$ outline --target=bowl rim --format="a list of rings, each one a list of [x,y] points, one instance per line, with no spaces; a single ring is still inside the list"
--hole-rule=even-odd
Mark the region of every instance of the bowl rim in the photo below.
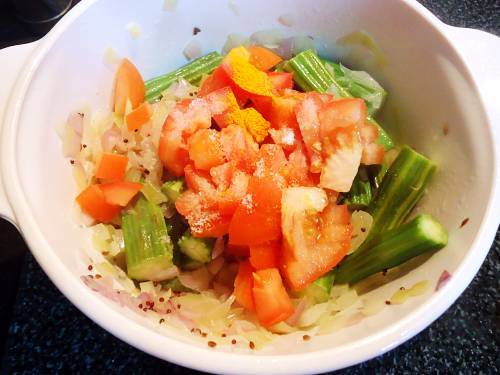
[[[454,273],[454,277],[440,290],[432,295],[429,300],[385,330],[341,346],[293,355],[264,355],[228,353],[200,347],[168,337],[143,326],[114,310],[71,273],[53,252],[36,223],[22,189],[15,159],[9,156],[14,155],[17,136],[17,125],[28,88],[39,66],[65,29],[89,8],[100,0],[87,0],[79,3],[39,42],[31,56],[30,62],[24,66],[15,85],[5,114],[0,151],[1,174],[5,183],[6,192],[21,232],[36,260],[58,289],[83,313],[103,328],[122,340],[143,351],[159,358],[191,368],[204,371],[230,373],[268,373],[281,374],[320,372],[347,367],[375,357],[392,349],[419,333],[441,315],[460,295],[474,277],[487,254],[497,229],[499,219],[495,213],[500,212],[500,201],[499,158],[494,158],[492,185],[486,209],[470,249]],[[487,120],[488,130],[492,134],[492,126],[476,83],[466,63],[444,31],[444,24],[418,2],[409,0],[399,0],[408,6],[415,16],[423,19],[448,42],[465,77],[470,82],[480,101],[480,109]],[[497,145],[492,141],[493,151],[498,155]]]

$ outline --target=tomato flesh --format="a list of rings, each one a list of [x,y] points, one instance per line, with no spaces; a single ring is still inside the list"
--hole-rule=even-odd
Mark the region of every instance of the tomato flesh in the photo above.
[[[255,310],[255,305],[252,291],[254,286],[253,275],[254,270],[252,266],[248,260],[247,260],[240,262],[238,273],[235,279],[234,284],[234,294],[237,302],[246,309],[251,311]]]
[[[281,187],[274,177],[258,177],[252,176],[249,181],[247,194],[243,198],[236,210],[232,218],[229,228],[229,243],[236,245],[256,245],[271,241],[278,240],[281,235],[280,221],[281,219]]]
[[[253,285],[252,292],[257,316],[259,321],[264,327],[268,327],[285,320],[293,314],[294,308],[291,300],[287,293],[282,281],[279,271],[275,267],[254,272],[253,277]]]

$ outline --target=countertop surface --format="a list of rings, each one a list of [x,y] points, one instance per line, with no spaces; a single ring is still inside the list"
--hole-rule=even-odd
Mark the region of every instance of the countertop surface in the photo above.
[[[0,304],[0,351],[3,347],[1,370],[5,374],[26,373],[35,374],[58,373],[113,373],[128,374],[185,373],[193,371],[162,361],[140,351],[119,340],[102,329],[77,310],[53,285],[27,250],[22,238],[11,225],[0,220],[0,282],[7,287],[5,297]],[[384,355],[353,367],[338,372],[347,374],[368,373],[500,373],[500,232],[498,232],[495,241],[477,276],[456,303],[427,329],[404,344]],[[420,1],[446,23],[457,26],[476,28],[500,35],[500,2],[495,0],[460,1],[424,0]],[[36,39],[31,33],[14,21],[3,9],[0,0],[0,47]]]

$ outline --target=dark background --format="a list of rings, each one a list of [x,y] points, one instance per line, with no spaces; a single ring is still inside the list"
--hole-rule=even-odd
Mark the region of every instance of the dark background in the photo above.
[[[52,284],[29,253],[23,240],[13,226],[0,219],[0,283],[3,296],[0,300],[0,335],[1,371],[6,374],[25,373],[43,374],[48,373],[99,373],[142,374],[195,372],[157,359],[135,349],[112,336],[92,322],[74,307],[69,302]],[[500,236],[499,232],[485,262],[471,284],[453,306],[440,318],[420,334],[391,352],[357,366],[339,372],[347,374],[368,373],[479,373],[495,374],[500,372],[500,294],[499,290],[500,270]],[[500,0],[457,1],[423,0],[421,2],[446,23],[457,26],[476,28],[500,35]],[[51,23],[29,25],[20,21],[13,7],[5,0],[0,0],[0,48],[38,39]],[[44,0],[56,7],[64,5],[65,0]],[[31,0],[18,0],[17,4],[24,3],[31,5],[43,1]],[[42,19],[41,13],[31,12],[32,20]]]

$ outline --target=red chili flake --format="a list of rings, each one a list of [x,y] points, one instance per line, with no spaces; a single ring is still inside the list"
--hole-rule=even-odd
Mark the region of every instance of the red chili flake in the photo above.
[[[460,228],[464,227],[469,221],[469,218],[465,218],[461,223]]]
[[[304,341],[307,341],[311,339],[312,338],[308,335],[304,335],[303,338]]]
[[[88,268],[89,271],[92,271],[93,267],[92,265],[89,265]]]
[[[221,337],[225,338],[227,336],[224,332],[223,334],[222,332]]]
[[[70,164],[74,165],[75,163],[75,161],[74,160],[70,160]]]
[[[103,277],[99,274],[96,274],[95,277],[97,279],[99,279]]]
[[[386,305],[390,305],[392,303],[388,300],[386,300],[385,303]]]
[[[164,320],[166,319],[161,318],[159,321],[160,324],[166,321]]]
[[[217,345],[216,342],[212,341],[208,341],[208,346],[213,348],[214,347]]]
[[[166,300],[162,297],[160,297],[159,300],[159,302],[163,302]]]
[[[250,349],[253,349],[251,350],[255,349],[255,345],[253,341],[250,341],[249,344]]]
[[[234,345],[237,343],[236,339],[232,339],[231,343]]]

